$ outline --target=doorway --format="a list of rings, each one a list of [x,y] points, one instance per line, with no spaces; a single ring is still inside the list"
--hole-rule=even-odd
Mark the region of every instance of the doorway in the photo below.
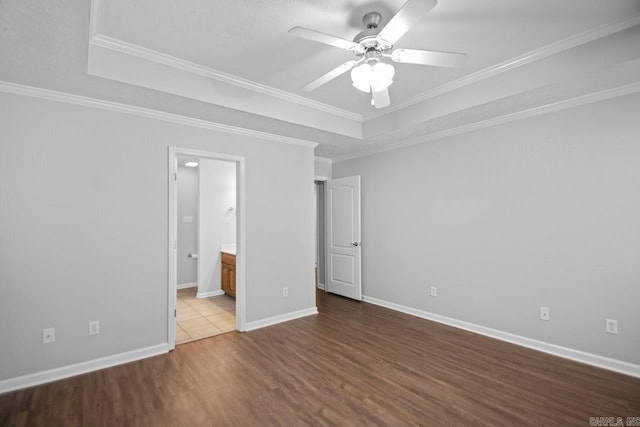
[[[315,235],[315,247],[316,289],[325,290],[325,197],[324,192],[326,179],[316,179],[314,183],[316,208],[315,211],[316,224]]]
[[[361,241],[361,176],[350,176],[325,181],[325,261],[326,265],[325,278],[325,291],[358,300],[362,300]]]
[[[235,330],[244,330],[244,250],[245,246],[244,223],[244,157],[171,147],[169,151],[169,243],[168,342],[170,349],[179,344]]]

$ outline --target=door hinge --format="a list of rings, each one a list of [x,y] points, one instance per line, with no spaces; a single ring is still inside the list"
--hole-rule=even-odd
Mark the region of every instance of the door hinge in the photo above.
[[[174,317],[177,317],[177,309],[174,309]]]

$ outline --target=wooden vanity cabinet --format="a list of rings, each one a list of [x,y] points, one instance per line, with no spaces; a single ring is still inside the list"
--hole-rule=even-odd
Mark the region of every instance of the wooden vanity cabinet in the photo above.
[[[236,290],[236,255],[228,254],[223,252],[221,255],[221,286],[223,291],[228,295],[235,298]]]

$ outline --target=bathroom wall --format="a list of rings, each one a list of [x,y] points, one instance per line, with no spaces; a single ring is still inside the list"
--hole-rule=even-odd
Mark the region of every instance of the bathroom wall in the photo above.
[[[177,245],[177,281],[178,287],[189,287],[197,285],[197,260],[188,257],[188,253],[198,253],[198,168],[186,167],[184,165],[178,164],[177,193],[178,202]]]
[[[236,223],[235,219],[236,199],[236,166],[234,162],[205,159],[199,159],[199,193],[200,201],[199,205],[198,280],[198,297],[204,297],[222,293],[221,288],[221,275],[220,248],[222,244],[236,244]]]

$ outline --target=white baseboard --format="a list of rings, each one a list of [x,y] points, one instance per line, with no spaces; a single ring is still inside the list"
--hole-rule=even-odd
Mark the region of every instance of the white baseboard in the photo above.
[[[222,290],[213,290],[215,291],[203,292],[197,292],[196,297],[197,298],[206,298],[214,296],[224,295],[226,293]]]
[[[184,284],[179,284],[177,285],[177,289],[184,289],[188,288],[197,287],[197,283],[182,283]]]
[[[33,386],[90,372],[162,354],[168,353],[169,347],[167,343],[157,345],[114,355],[91,360],[48,370],[25,375],[0,381],[0,393],[2,393]]]
[[[324,290],[326,289],[326,285],[323,283],[318,283],[318,289]]]
[[[260,320],[256,321],[248,322],[245,325],[245,331],[250,331],[284,322],[311,315],[319,313],[316,306],[296,311]]]
[[[572,360],[635,377],[640,378],[640,365],[630,363],[569,348],[525,337],[440,315],[363,295],[363,301],[408,314],[486,336]]]

